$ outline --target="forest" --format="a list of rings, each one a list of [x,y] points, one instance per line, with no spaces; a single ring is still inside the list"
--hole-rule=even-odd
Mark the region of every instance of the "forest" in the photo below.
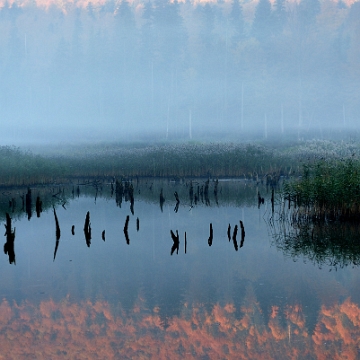
[[[26,136],[46,136],[48,130],[64,138],[73,132],[81,136],[130,136],[135,133],[170,139],[203,137],[215,132],[225,138],[244,137],[255,134],[266,139],[269,135],[314,130],[320,134],[328,129],[356,129],[360,110],[360,2],[306,0],[296,1],[279,0],[198,2],[189,0],[183,2],[164,0],[130,2],[123,0],[99,2],[4,2],[0,10],[0,116],[4,133],[14,136],[22,130]]]

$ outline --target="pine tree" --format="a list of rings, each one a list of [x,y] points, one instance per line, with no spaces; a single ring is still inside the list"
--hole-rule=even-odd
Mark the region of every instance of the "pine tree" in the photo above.
[[[233,33],[232,40],[233,44],[235,44],[241,40],[244,36],[244,19],[243,15],[242,6],[239,0],[233,0],[230,14],[230,18],[233,29]]]
[[[272,17],[271,4],[269,0],[260,0],[256,8],[254,20],[252,26],[252,30],[253,34],[259,41],[263,42],[268,40],[271,34],[272,28]]]

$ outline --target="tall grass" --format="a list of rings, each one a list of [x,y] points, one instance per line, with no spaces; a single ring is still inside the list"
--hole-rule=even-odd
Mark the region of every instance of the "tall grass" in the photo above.
[[[0,149],[0,186],[17,186],[38,184],[51,183],[56,179],[60,179],[65,174],[59,163],[54,162],[39,155],[36,155],[30,152],[25,152],[16,147],[2,146]]]
[[[297,181],[290,182],[284,185],[284,197],[293,203],[293,219],[296,221],[309,220],[332,221],[336,220],[343,221],[347,221],[352,220],[357,222],[360,218],[360,161],[353,157],[349,159],[333,160],[327,160],[323,158],[303,166],[303,173],[301,178]]]
[[[359,150],[359,145],[351,143],[340,143],[320,141],[301,144],[281,146],[274,144],[267,144],[252,143],[248,144],[232,143],[190,143],[120,144],[100,144],[65,147],[57,149],[51,153],[47,152],[37,154],[22,151],[14,147],[0,147],[0,186],[46,184],[63,182],[78,178],[111,177],[172,177],[176,178],[187,177],[210,177],[217,178],[232,177],[253,178],[259,180],[265,177],[276,180],[282,175],[298,174],[301,170],[298,164],[300,160],[316,158],[320,156],[333,159],[348,158],[350,154]]]

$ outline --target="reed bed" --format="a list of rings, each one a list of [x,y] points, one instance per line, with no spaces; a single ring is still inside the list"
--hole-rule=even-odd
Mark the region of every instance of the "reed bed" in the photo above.
[[[321,158],[303,165],[303,173],[300,179],[285,184],[283,189],[284,197],[292,206],[292,218],[294,222],[309,221],[356,221],[360,220],[360,160],[353,155],[351,158],[338,160]]]
[[[278,171],[284,167],[283,159],[275,150],[259,145],[219,144],[201,144],[183,143],[185,144],[144,146],[129,148],[121,147],[91,149],[85,156],[79,156],[65,159],[72,164],[72,176],[93,176],[104,175],[111,176],[170,177],[246,177]]]
[[[6,146],[0,146],[0,186],[22,186],[40,184],[50,183],[62,177],[64,173],[62,168],[58,163],[50,161],[42,156],[34,154],[28,151],[25,152],[20,150],[19,148]]]
[[[51,150],[46,149],[36,154],[13,147],[0,147],[0,186],[15,186],[59,183],[72,181],[77,178],[136,177],[191,178],[201,177],[220,178],[250,178],[259,180],[266,178],[276,182],[280,176],[298,175],[301,171],[300,161],[317,158],[320,156],[333,159],[349,158],[351,153],[359,151],[359,145],[352,143],[341,143],[322,141],[300,143],[282,145],[266,143],[251,143],[247,144],[233,143],[184,143],[120,144],[102,144],[71,146]]]

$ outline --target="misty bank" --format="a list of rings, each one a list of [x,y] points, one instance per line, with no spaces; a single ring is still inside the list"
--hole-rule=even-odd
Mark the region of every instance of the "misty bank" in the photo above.
[[[203,177],[224,178],[228,177],[251,178],[259,181],[267,179],[275,179],[281,176],[285,177],[301,175],[304,164],[315,163],[320,159],[336,160],[352,158],[358,164],[359,145],[354,142],[318,141],[306,141],[306,142],[282,145],[255,143],[244,144],[234,143],[195,143],[191,142],[177,143],[161,143],[125,145],[116,143],[110,143],[64,147],[55,151],[31,152],[14,147],[4,146],[0,147],[0,186],[22,186],[43,184],[66,183],[79,178],[149,177],[177,178],[182,177]]]

